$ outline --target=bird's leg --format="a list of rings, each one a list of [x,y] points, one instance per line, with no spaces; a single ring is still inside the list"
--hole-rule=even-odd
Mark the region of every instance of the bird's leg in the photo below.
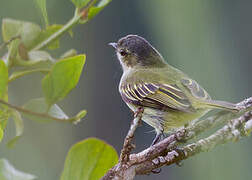
[[[161,131],[157,131],[157,133],[151,145],[151,146],[155,145],[159,140],[160,142],[161,137],[164,136],[163,132],[163,128]],[[159,174],[160,173],[162,169],[160,168],[150,171],[154,174]]]
[[[138,107],[138,108],[134,113],[134,118],[138,117],[138,116],[144,112],[144,108],[142,107]]]
[[[156,165],[157,166],[159,166],[160,162],[160,158],[162,157],[159,157],[157,158],[153,160],[152,159],[152,163]],[[151,171],[153,174],[157,174],[161,172],[162,169],[160,168],[155,169],[151,170]]]
[[[151,144],[151,146],[152,146],[157,143],[160,139],[161,137],[161,133],[157,133]]]
[[[159,131],[158,131],[155,137],[152,142],[151,146],[155,145],[159,140],[160,142],[161,137],[165,134],[163,134],[163,130]]]

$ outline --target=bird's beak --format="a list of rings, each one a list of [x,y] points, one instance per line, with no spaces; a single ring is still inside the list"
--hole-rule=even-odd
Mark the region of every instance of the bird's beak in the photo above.
[[[113,42],[112,42],[107,45],[109,45],[113,47],[115,49],[117,49],[117,43]]]

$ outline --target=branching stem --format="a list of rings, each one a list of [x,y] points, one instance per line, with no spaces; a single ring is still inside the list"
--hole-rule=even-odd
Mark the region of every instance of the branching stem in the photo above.
[[[242,110],[238,113],[234,113],[230,112],[222,111],[214,115],[196,123],[192,125],[184,130],[180,130],[169,136],[160,142],[136,154],[130,154],[126,162],[123,167],[120,162],[108,171],[106,175],[101,179],[105,180],[114,180],[118,179],[123,180],[130,180],[134,179],[135,175],[140,174],[148,174],[152,172],[156,169],[166,165],[176,164],[183,160],[193,156],[199,153],[211,150],[218,145],[230,142],[239,140],[241,137],[248,136],[252,130],[252,97],[237,104],[237,106]],[[225,123],[222,127],[211,135],[205,138],[200,139],[195,142],[191,142],[191,144],[186,144],[177,141],[179,140],[184,140],[181,142],[185,142],[192,139],[195,141],[194,137],[207,130],[217,125]],[[135,128],[138,127],[136,123]],[[128,140],[126,136],[125,141]],[[125,150],[123,148],[122,152]],[[179,149],[176,147],[179,146]]]
[[[16,110],[23,113],[36,116],[37,117],[49,119],[62,122],[73,122],[77,119],[75,117],[66,119],[63,119],[51,116],[51,115],[44,113],[42,113],[31,111],[27,109],[25,109],[21,107],[11,104],[0,99],[0,104],[6,105],[8,107]]]
[[[81,10],[81,12],[79,8],[76,8],[75,13],[73,18],[68,21],[62,28],[57,31],[44,41],[39,44],[32,49],[33,50],[38,50],[42,49],[48,45],[52,42],[60,37],[65,33],[69,31],[72,27],[80,22],[81,19],[83,23],[84,22],[87,22],[87,18],[88,12],[91,6],[95,4],[97,0],[92,0]]]
[[[23,71],[18,73],[18,72],[15,73],[10,76],[8,81],[9,83],[28,74],[34,73],[36,72],[47,73],[51,70],[47,69],[44,69],[40,68],[39,69],[35,69]]]

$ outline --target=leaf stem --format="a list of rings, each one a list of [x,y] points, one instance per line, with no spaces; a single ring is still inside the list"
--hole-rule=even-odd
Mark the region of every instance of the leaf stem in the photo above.
[[[53,34],[47,39],[36,46],[31,50],[37,50],[41,49],[45,47],[52,42],[57,39],[61,36],[66,32],[67,32],[75,25],[79,23],[82,18],[82,23],[86,23],[88,20],[88,12],[91,7],[98,1],[96,0],[91,0],[80,12],[80,9],[78,8],[75,9],[74,17],[66,24],[60,29]]]
[[[15,80],[28,74],[29,74],[36,72],[47,73],[51,70],[47,69],[31,69],[33,70],[28,70],[20,72],[17,72],[11,75],[8,81],[9,83]]]
[[[10,108],[11,108],[23,113],[33,115],[38,117],[45,118],[61,122],[74,122],[76,119],[76,117],[74,117],[67,119],[63,119],[54,117],[49,115],[50,114],[36,112],[28,110],[29,109],[25,109],[21,107],[11,104],[0,99],[0,103],[9,107]]]
[[[82,14],[80,13],[75,13],[74,17],[66,24],[60,29],[53,34],[47,39],[44,41],[43,41],[31,50],[37,50],[41,49],[45,47],[53,41],[60,37],[61,36],[66,32],[70,30],[73,26],[77,24],[82,16]],[[76,10],[77,12],[77,9]]]

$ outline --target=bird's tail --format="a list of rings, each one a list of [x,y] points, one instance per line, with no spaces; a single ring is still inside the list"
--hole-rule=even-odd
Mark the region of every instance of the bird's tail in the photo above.
[[[239,107],[235,104],[223,101],[213,100],[206,100],[202,102],[202,105],[206,107],[206,108],[217,109],[221,109],[231,111],[238,112],[240,111]]]

